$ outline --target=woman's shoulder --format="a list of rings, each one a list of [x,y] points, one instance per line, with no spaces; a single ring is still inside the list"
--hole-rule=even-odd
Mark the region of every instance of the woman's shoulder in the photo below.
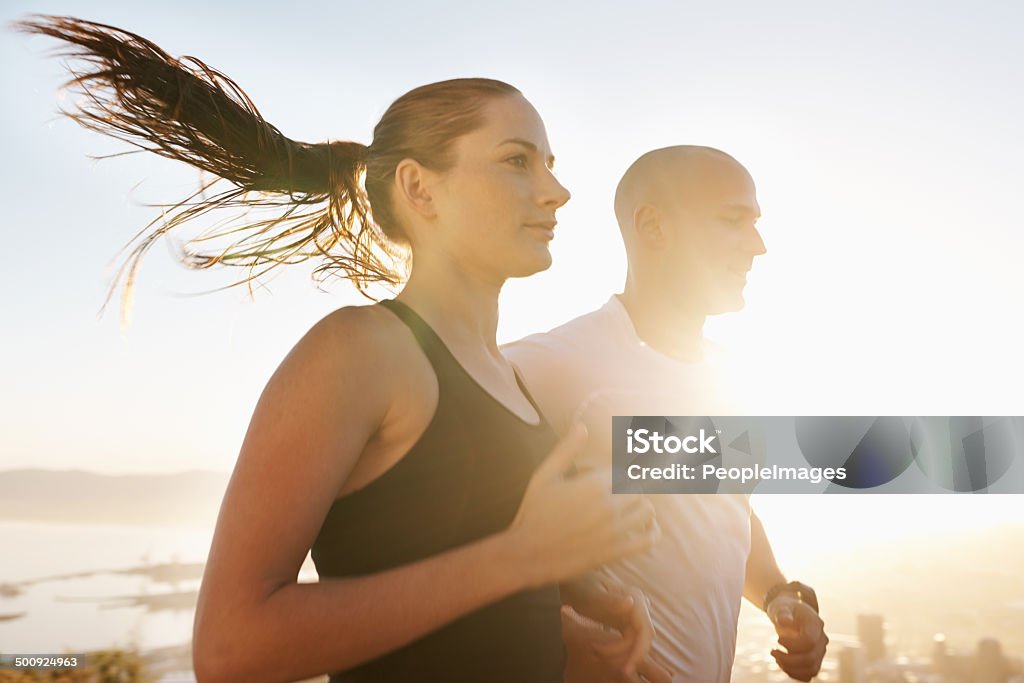
[[[396,330],[401,329],[402,324],[394,315],[378,304],[341,307],[327,314],[316,323],[307,334],[336,338],[348,339],[355,343],[370,343],[376,346],[385,345],[388,339],[393,337]]]
[[[350,377],[353,372],[388,376],[409,357],[410,347],[402,332],[405,328],[399,319],[379,304],[357,306],[346,306],[330,312],[313,325],[300,340],[293,351],[329,366],[343,366]]]

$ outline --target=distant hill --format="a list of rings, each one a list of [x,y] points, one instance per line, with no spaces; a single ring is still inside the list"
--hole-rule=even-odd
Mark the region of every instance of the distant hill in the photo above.
[[[0,471],[0,521],[33,521],[92,524],[101,523],[154,525],[213,526],[230,474],[225,472],[195,471],[167,474],[106,475],[76,470],[60,471],[36,469]]]

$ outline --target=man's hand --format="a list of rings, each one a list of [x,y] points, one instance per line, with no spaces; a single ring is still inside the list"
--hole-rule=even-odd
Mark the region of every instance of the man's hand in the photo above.
[[[563,610],[563,638],[568,652],[564,678],[565,683],[671,683],[671,674],[652,660],[650,656],[645,656],[627,674],[626,661],[632,647],[621,634],[603,628],[595,622],[579,615],[565,606]]]
[[[794,596],[781,595],[772,601],[768,607],[768,615],[777,630],[779,644],[787,650],[772,649],[771,653],[782,670],[793,679],[808,682],[819,672],[829,639],[824,632],[824,623],[815,610]]]
[[[601,678],[580,678],[575,680],[596,680],[624,681],[645,680],[668,683],[672,677],[647,656],[654,636],[654,628],[648,608],[648,601],[640,589],[626,587],[594,573],[590,573],[562,586],[564,601],[586,620],[576,619],[575,624],[584,628],[574,629],[574,635],[586,643],[586,648],[578,648],[577,653],[593,666],[599,662],[609,671]],[[601,626],[614,629],[617,633],[606,631]],[[563,628],[568,627],[563,616]],[[566,636],[566,645],[572,645]],[[617,672],[620,677],[612,677]]]

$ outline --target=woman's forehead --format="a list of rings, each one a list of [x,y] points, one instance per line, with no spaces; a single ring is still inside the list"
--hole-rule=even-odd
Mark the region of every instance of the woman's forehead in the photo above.
[[[535,148],[546,156],[550,156],[551,151],[543,121],[532,105],[522,95],[512,95],[490,99],[481,110],[483,116],[482,125],[470,135],[475,141],[493,147],[514,141],[524,143]]]

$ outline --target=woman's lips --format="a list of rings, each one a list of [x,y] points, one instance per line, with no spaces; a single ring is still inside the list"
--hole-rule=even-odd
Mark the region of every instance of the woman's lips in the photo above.
[[[549,241],[554,238],[554,231],[555,223],[546,222],[544,223],[534,223],[525,225],[526,228],[542,236]]]

